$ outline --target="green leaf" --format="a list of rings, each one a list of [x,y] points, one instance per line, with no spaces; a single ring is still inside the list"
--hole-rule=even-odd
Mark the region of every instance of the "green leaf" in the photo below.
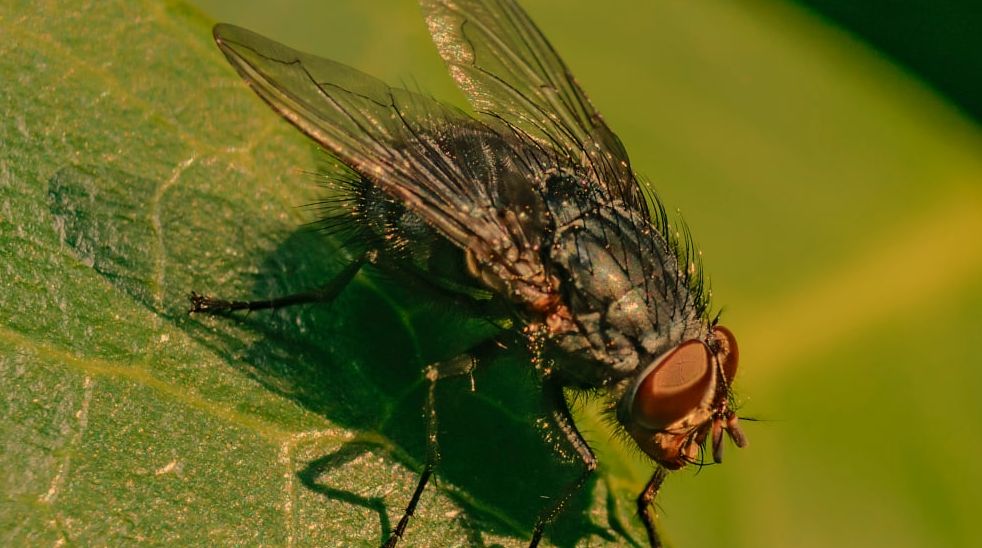
[[[3,544],[226,544],[377,545],[403,513],[424,458],[421,367],[466,348],[488,329],[400,281],[364,274],[331,305],[230,319],[186,316],[187,291],[257,299],[311,288],[338,272],[350,257],[332,241],[304,227],[321,192],[299,169],[312,169],[318,156],[311,146],[247,91],[210,41],[209,22],[184,4],[131,1],[69,6],[55,2],[15,2],[0,15],[0,373],[6,396],[0,406],[0,533]],[[672,476],[660,505],[669,537],[684,546],[709,545],[973,544],[979,467],[951,465],[980,449],[977,351],[982,253],[972,238],[982,232],[978,130],[906,78],[834,32],[772,2],[656,5],[615,1],[591,9],[584,4],[558,10],[530,1],[532,12],[668,203],[681,206],[704,248],[726,322],[741,340],[741,388],[747,413],[780,420],[747,426],[751,448],[728,454],[725,466]],[[443,462],[409,529],[408,545],[478,544],[524,546],[539,508],[578,472],[536,426],[542,411],[519,349],[512,349],[470,379],[447,380],[438,391]],[[594,408],[583,406],[578,421],[599,453],[602,469],[547,539],[557,545],[619,545],[643,538],[631,503],[651,466],[608,440]],[[347,18],[305,16],[327,40],[356,41],[396,67],[413,47],[428,48],[421,21],[389,21],[375,5],[350,10],[386,32],[365,40]]]
[[[425,456],[422,366],[462,351],[492,332],[486,322],[464,316],[403,281],[362,274],[333,304],[232,319],[186,315],[188,291],[261,299],[317,287],[352,259],[329,238],[304,225],[317,217],[300,206],[317,201],[321,191],[295,168],[315,163],[315,149],[250,94],[211,43],[208,23],[182,5],[147,3],[91,5],[85,12],[66,12],[53,3],[4,15],[3,77],[2,98],[12,115],[4,119],[2,164],[3,288],[0,371],[10,394],[3,408],[3,492],[7,494],[0,523],[6,544],[151,542],[155,543],[380,544],[403,513]],[[411,543],[440,544],[448,537],[517,546],[526,542],[541,506],[579,471],[556,455],[536,424],[542,413],[534,382],[518,348],[475,376],[479,391],[471,392],[469,379],[447,380],[438,389],[443,458],[438,484],[427,491],[411,527]],[[602,484],[579,497],[551,536],[565,545],[589,538],[618,543],[623,536],[610,530],[606,513],[586,515],[595,496],[606,505]]]

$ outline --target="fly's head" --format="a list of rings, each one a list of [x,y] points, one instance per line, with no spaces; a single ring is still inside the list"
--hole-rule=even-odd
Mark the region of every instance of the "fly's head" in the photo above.
[[[706,338],[686,340],[660,355],[643,368],[624,393],[617,405],[617,418],[640,448],[653,459],[669,469],[678,469],[688,463],[696,462],[707,440],[711,436],[714,462],[722,462],[723,432],[727,433],[738,447],[746,446],[746,439],[730,406],[730,386],[737,370],[739,353],[734,334],[723,326],[712,326]]]

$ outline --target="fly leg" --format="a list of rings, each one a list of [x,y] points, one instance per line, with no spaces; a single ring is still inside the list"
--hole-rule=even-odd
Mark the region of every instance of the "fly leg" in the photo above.
[[[637,504],[639,515],[643,523],[646,530],[651,548],[660,548],[662,545],[656,530],[653,517],[651,511],[652,504],[657,495],[661,485],[667,476],[667,470],[659,466],[655,471],[646,486],[637,498]]]
[[[364,255],[348,265],[336,276],[320,287],[313,290],[271,299],[252,301],[229,301],[199,294],[195,292],[191,292],[188,297],[191,303],[189,314],[201,312],[215,314],[239,310],[255,310],[274,309],[301,304],[331,302],[347,286],[367,260]]]
[[[424,411],[427,434],[427,460],[410,501],[406,508],[402,517],[388,539],[383,545],[384,548],[393,548],[403,536],[409,521],[413,515],[420,498],[441,457],[438,442],[438,422],[435,403],[436,399],[435,395],[436,385],[439,380],[455,376],[471,375],[477,366],[477,359],[469,353],[465,353],[449,360],[428,365],[425,371],[425,376],[428,383],[428,388]]]
[[[543,385],[546,402],[550,407],[551,419],[565,436],[570,445],[576,452],[585,468],[578,478],[568,485],[563,493],[552,506],[541,513],[534,528],[529,548],[535,548],[540,542],[545,527],[551,523],[562,511],[567,503],[582,487],[589,477],[597,469],[597,460],[594,454],[576,427],[564,395],[562,386],[552,378],[546,378]]]

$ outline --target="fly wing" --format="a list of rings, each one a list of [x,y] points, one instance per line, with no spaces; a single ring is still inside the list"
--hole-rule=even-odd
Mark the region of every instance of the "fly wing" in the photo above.
[[[613,199],[623,200],[629,207],[646,211],[645,199],[632,171],[627,153],[618,137],[609,129],[554,49],[524,11],[512,0],[420,0],[433,39],[453,78],[476,110],[489,117],[497,118],[530,136],[558,150],[571,165],[584,167]]]
[[[543,152],[529,142],[508,138],[487,123],[473,119],[459,110],[418,94],[392,87],[346,65],[299,52],[247,30],[224,24],[215,26],[214,35],[219,48],[257,94],[285,118],[352,169],[415,212],[453,243],[466,250],[476,263],[501,265],[500,257],[510,257],[505,266],[514,272],[499,272],[493,276],[499,281],[540,274],[543,270],[538,253],[542,228],[534,224],[543,216],[536,209],[539,200],[528,180],[545,169]]]

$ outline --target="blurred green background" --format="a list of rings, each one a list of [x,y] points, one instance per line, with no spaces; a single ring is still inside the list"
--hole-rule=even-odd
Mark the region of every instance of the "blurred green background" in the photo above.
[[[0,13],[0,212],[0,377],[9,394],[0,407],[0,543],[13,545],[158,543],[325,544],[343,534],[371,545],[399,515],[420,462],[419,380],[393,364],[438,356],[456,323],[417,303],[400,286],[362,277],[334,308],[228,322],[186,318],[183,299],[187,289],[261,295],[305,288],[336,267],[339,252],[299,227],[311,214],[297,207],[318,196],[301,171],[315,167],[310,148],[237,81],[207,37],[207,21],[179,2],[126,2],[68,5],[58,2],[14,3]],[[717,306],[741,343],[740,397],[750,448],[728,451],[724,465],[672,473],[659,504],[662,530],[674,546],[979,546],[982,473],[973,458],[982,450],[982,361],[977,350],[982,329],[982,136],[979,131],[980,19],[975,3],[783,1],[523,1],[670,209],[682,211],[704,255]],[[509,376],[491,372],[474,395],[443,394],[449,402],[478,408],[445,416],[447,430],[481,435],[447,445],[444,488],[428,491],[412,528],[416,545],[440,545],[443,537],[521,546],[542,490],[561,470],[540,463],[552,457],[515,426],[534,415],[520,396],[495,405],[480,398],[511,389]],[[412,0],[196,1],[211,19],[237,23],[286,43],[462,105]],[[601,457],[601,479],[548,540],[561,545],[619,543],[616,515],[637,536],[630,500],[651,467],[613,443],[589,407],[578,407],[579,422]],[[482,450],[515,476],[481,475]],[[532,455],[495,455],[489,448],[519,446]],[[455,452],[475,459],[470,467],[451,457]],[[345,305],[371,314],[336,314]]]
[[[978,31],[982,20],[982,4],[968,0],[945,0],[941,1],[911,0],[900,2],[889,0],[868,0],[861,2],[842,0],[797,0],[800,4],[829,19],[830,23],[850,31],[902,65],[910,69],[933,87],[946,95],[968,114],[978,120],[982,119],[982,34]]]
[[[980,115],[982,46],[977,3],[802,1],[825,19],[783,2],[553,2],[528,0],[524,3],[630,150],[636,168],[651,179],[668,206],[682,210],[704,252],[716,299],[743,346],[740,385],[745,414],[766,420],[747,426],[751,448],[728,454],[725,466],[674,474],[661,501],[664,527],[679,546],[972,546],[982,542],[975,515],[982,509],[982,474],[971,458],[982,448],[982,404],[976,394],[982,371],[977,346],[982,340],[982,143],[976,124],[959,112]],[[411,81],[438,97],[461,101],[433,50],[413,2],[381,1],[366,3],[292,0],[273,7],[259,1],[197,0],[215,19],[237,23],[301,49],[342,60],[390,82]],[[949,93],[948,101],[934,94],[930,87]]]

